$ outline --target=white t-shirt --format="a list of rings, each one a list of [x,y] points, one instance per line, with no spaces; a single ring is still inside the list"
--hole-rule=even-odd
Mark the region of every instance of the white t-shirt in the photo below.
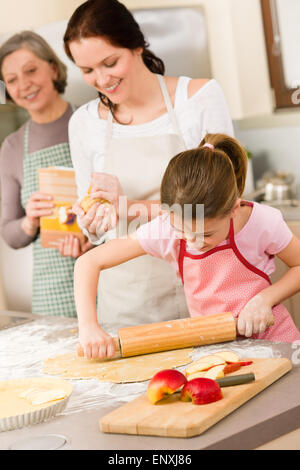
[[[206,132],[213,133],[223,133],[233,136],[233,127],[223,92],[217,81],[213,79],[208,82],[192,96],[188,99],[188,84],[191,78],[185,77],[179,77],[175,98],[174,108],[177,120],[187,149],[197,147]],[[69,136],[72,160],[76,174],[79,198],[84,196],[89,186],[92,172],[102,172],[104,167],[105,140],[107,121],[99,117],[98,111],[99,99],[95,99],[83,105],[74,112],[69,123]],[[153,121],[138,125],[124,125],[113,122],[113,137],[117,139],[151,136],[174,132],[168,114],[166,113]]]
[[[233,127],[228,108],[223,92],[217,81],[213,79],[208,82],[192,96],[188,98],[188,91],[189,77],[179,77],[175,95],[174,110],[183,139],[188,149],[197,147],[206,133],[222,133],[232,136],[234,135]],[[105,140],[107,126],[107,121],[100,118],[98,112],[99,98],[83,105],[74,112],[69,123],[69,137],[71,156],[76,176],[76,180],[79,200],[86,194],[90,184],[92,172],[104,172]],[[166,113],[154,120],[143,124],[135,125],[124,125],[113,122],[113,138],[120,139],[148,136],[154,136],[174,132],[168,113]],[[94,236],[91,240],[95,244]]]

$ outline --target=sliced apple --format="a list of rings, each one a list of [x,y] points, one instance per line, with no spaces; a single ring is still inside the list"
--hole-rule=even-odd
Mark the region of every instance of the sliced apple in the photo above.
[[[163,398],[165,394],[169,395],[172,394],[181,388],[187,381],[186,377],[180,372],[174,369],[166,369],[161,371],[160,371],[153,376],[148,385],[147,391],[147,395],[150,402],[154,404]]]
[[[195,362],[190,364],[190,366],[186,368],[185,373],[187,377],[192,374],[203,371],[206,371],[212,367],[214,365],[208,362],[199,362],[199,364],[196,360]]]
[[[184,386],[181,391],[180,400],[185,402],[192,400],[192,404],[206,404],[214,402],[221,399],[223,397],[221,389],[218,383],[214,380],[207,378],[195,378],[195,379],[188,381]]]
[[[239,356],[235,353],[231,351],[221,351],[216,353],[216,356],[220,357],[225,361],[229,363],[235,363],[240,361],[240,360]]]
[[[187,380],[189,381],[194,379],[195,378],[200,378],[205,377],[205,375],[207,371],[201,371],[199,372],[195,372],[187,376]]]
[[[213,355],[209,355],[211,356],[206,356],[201,358],[196,361],[192,362],[186,369],[185,372],[187,376],[196,372],[200,372],[206,370],[207,370],[216,365],[226,364],[225,363],[226,361],[220,357]]]
[[[220,365],[218,365],[211,368],[207,371],[206,372],[204,377],[207,378],[214,380],[224,377],[224,368],[227,366],[224,364]]]

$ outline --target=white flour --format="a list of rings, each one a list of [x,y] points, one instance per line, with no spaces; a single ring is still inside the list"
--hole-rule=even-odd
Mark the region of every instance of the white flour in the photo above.
[[[74,351],[78,340],[77,319],[47,318],[42,318],[14,328],[0,331],[0,380],[5,380],[30,377],[40,377],[47,376],[42,372],[43,362],[47,358]],[[87,380],[71,380],[73,391],[66,409],[62,414],[69,414],[89,409],[95,409],[101,406],[110,406],[133,400],[146,391],[148,382],[124,384],[117,384],[102,382],[92,379]],[[194,349],[193,358],[194,360],[217,351],[230,349],[238,354],[241,358],[258,357],[282,357],[280,352],[272,342],[272,346],[266,341],[244,340],[198,347]],[[107,332],[116,336],[116,332]],[[177,369],[183,371],[184,366]]]

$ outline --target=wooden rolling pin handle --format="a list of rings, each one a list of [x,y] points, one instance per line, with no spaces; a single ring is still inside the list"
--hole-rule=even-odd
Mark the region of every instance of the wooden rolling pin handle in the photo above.
[[[275,322],[273,314],[272,313],[269,319],[267,324],[267,328],[274,325]],[[238,321],[238,317],[236,318],[235,319],[236,325]]]
[[[120,357],[121,353],[120,346],[119,338],[115,337],[112,338],[115,346],[115,353],[113,357]],[[77,343],[76,348],[78,357],[84,357],[84,351],[80,343]]]

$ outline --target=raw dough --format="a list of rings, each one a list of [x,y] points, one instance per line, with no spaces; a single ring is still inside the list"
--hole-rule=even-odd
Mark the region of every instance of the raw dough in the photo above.
[[[74,379],[84,379],[95,378],[101,381],[120,383],[139,382],[149,380],[157,372],[163,369],[167,369],[185,365],[193,361],[191,357],[194,348],[187,348],[178,350],[168,351],[126,358],[107,360],[89,360],[85,358],[78,357],[76,353],[70,353],[47,359],[44,363],[44,368],[43,372],[52,375],[60,375],[65,378]]]
[[[50,406],[70,395],[73,387],[70,383],[60,379],[46,378],[27,378],[25,379],[18,379],[0,382],[0,419],[12,416],[22,415],[28,413]]]

